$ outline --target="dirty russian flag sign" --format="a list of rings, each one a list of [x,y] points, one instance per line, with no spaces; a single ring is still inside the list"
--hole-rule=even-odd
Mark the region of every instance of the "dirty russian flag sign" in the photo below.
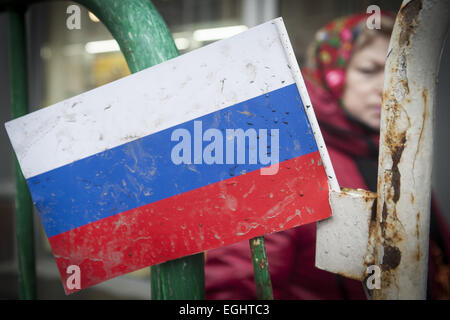
[[[78,290],[66,285],[73,266],[80,269],[81,289],[144,267],[330,217],[328,179],[333,176],[325,148],[282,20],[275,19],[228,39],[210,45],[6,123],[6,128],[47,235],[67,293]]]

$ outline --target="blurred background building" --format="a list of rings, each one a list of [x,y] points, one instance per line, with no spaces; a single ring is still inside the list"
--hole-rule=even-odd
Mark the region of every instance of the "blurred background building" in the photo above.
[[[67,7],[75,3],[67,1],[49,1],[31,6],[27,14],[27,25],[29,53],[29,98],[31,111],[44,107],[128,75],[129,71],[125,61],[110,33],[96,17],[81,6],[81,29],[70,30],[66,27]],[[162,0],[152,1],[170,28],[177,46],[181,54],[222,39],[276,17],[282,16],[301,67],[307,45],[313,38],[315,31],[333,18],[357,12],[365,12],[367,7],[374,4],[385,10],[396,13],[402,0],[340,0]],[[66,297],[38,215],[35,213],[35,235],[39,299],[150,299],[149,268],[144,269],[109,281]],[[0,299],[17,299],[17,264],[15,244],[13,151],[3,128],[0,132],[0,147],[3,155],[0,159]],[[450,99],[448,88],[450,83],[450,53],[447,45],[443,52],[439,79],[433,186],[442,207],[450,221],[450,199],[447,195],[450,178],[447,161],[449,152],[450,110],[446,105]],[[9,90],[9,74],[7,36],[7,13],[1,12],[0,20],[0,122],[4,123],[11,118]]]

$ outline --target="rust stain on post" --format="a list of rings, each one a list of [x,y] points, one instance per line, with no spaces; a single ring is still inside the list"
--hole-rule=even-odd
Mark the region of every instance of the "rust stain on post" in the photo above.
[[[417,212],[416,219],[416,229],[417,245],[416,260],[418,263],[421,259],[422,255],[420,245],[420,223],[421,213],[419,212]]]
[[[395,269],[399,266],[401,259],[401,252],[398,247],[390,245],[384,247],[384,252],[383,256],[382,269],[385,270],[390,270]]]
[[[417,18],[419,14],[423,7],[423,0],[416,0],[410,2],[401,8],[399,14],[401,29],[399,40],[400,47],[404,47],[404,46],[408,47],[410,44],[410,37],[412,33],[414,33],[417,26]]]
[[[401,178],[401,174],[399,170],[398,165],[399,164],[405,147],[406,141],[406,132],[402,132],[397,135],[398,137],[399,143],[391,144],[391,151],[393,164],[392,167],[392,178],[391,182],[393,189],[393,195],[392,199],[394,203],[397,203],[400,197]]]
[[[422,97],[424,105],[422,116],[421,130],[420,131],[418,144],[416,152],[414,158],[413,168],[415,167],[415,163],[421,148],[422,144],[424,143],[423,138],[424,134],[423,136],[426,120],[427,122],[428,115],[428,111],[427,113],[428,108],[427,103],[428,92],[426,88],[423,88],[422,93]]]

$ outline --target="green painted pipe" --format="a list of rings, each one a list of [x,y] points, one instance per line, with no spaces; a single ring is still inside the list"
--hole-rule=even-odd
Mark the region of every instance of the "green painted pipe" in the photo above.
[[[77,2],[85,6],[101,20],[111,33],[118,43],[131,71],[136,72],[178,56],[178,52],[170,32],[164,21],[151,1],[145,0],[78,0]],[[204,299],[204,253],[193,255],[151,267],[151,277],[152,299]]]
[[[132,73],[134,73],[178,56],[178,52],[170,32],[164,21],[150,0],[77,0],[77,2],[83,5],[96,15],[104,24],[118,43]]]
[[[33,208],[32,202],[26,182],[16,159],[15,164],[16,192],[15,202],[16,206],[16,231],[18,255],[18,263],[19,271],[18,275],[19,291],[19,298],[28,300],[36,298],[36,277],[35,266]],[[12,116],[16,118],[28,113],[27,66],[27,59],[25,27],[25,9],[16,7],[8,9],[9,49]]]
[[[152,280],[151,284],[152,292],[152,298],[164,300],[200,300],[205,298],[204,273],[204,254],[201,253],[174,260],[152,267]]]
[[[263,236],[250,239],[250,246],[252,258],[254,273],[254,279],[256,287],[257,295],[258,299],[263,300],[274,300],[269,268],[268,259],[265,246],[265,240]]]

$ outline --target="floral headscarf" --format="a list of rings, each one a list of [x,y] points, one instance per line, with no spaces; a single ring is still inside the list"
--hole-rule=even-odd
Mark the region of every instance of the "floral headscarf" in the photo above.
[[[306,64],[304,71],[305,75],[311,81],[328,90],[339,102],[342,96],[345,82],[345,76],[346,68],[350,59],[356,40],[365,26],[369,14],[357,14],[345,17],[334,20],[326,25],[316,33],[315,40],[308,49]],[[381,12],[383,16],[392,17],[389,13]]]

